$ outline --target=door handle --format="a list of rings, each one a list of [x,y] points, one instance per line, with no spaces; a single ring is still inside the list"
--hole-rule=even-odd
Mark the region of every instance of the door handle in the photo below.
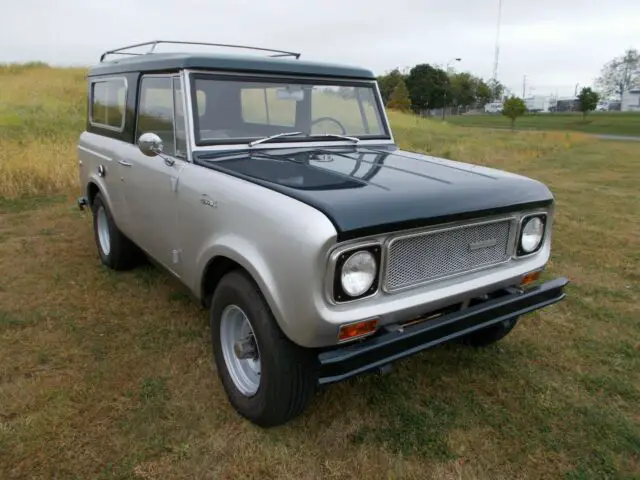
[[[119,160],[118,163],[123,166],[127,167],[131,167],[134,166],[130,163],[124,160]]]

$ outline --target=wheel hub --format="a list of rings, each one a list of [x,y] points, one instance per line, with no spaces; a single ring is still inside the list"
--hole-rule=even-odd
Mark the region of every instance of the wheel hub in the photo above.
[[[258,356],[257,346],[253,335],[249,335],[243,339],[237,340],[234,344],[234,352],[237,358],[242,360],[245,359],[250,359],[257,360]]]
[[[256,394],[260,385],[261,373],[261,365],[259,349],[251,323],[248,317],[238,305],[229,305],[223,310],[220,321],[220,338],[221,348],[227,370],[231,379],[238,390],[245,396],[252,396]]]

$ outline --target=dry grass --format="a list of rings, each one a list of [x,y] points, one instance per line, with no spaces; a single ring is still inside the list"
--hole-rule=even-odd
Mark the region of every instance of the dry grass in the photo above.
[[[43,67],[21,69],[0,66],[0,196],[13,198],[25,195],[37,195],[71,191],[77,187],[77,175],[76,150],[77,138],[83,129],[85,112],[85,71],[80,69],[55,69]]]
[[[95,252],[88,213],[79,212],[71,203],[76,190],[74,141],[83,123],[51,114],[68,85],[63,78],[81,79],[79,72],[49,70],[50,82],[38,78],[45,70],[0,75],[1,112],[0,152],[11,150],[24,161],[0,166],[0,478],[141,478],[284,478],[585,479],[640,478],[640,207],[639,144],[602,142],[575,135],[472,131],[391,114],[399,142],[407,148],[502,167],[548,182],[558,199],[553,259],[546,275],[568,275],[572,281],[566,302],[527,317],[501,345],[479,351],[452,346],[435,349],[399,364],[392,376],[364,377],[321,391],[306,414],[285,427],[264,431],[241,420],[230,408],[213,370],[206,316],[167,276],[148,266],[120,275],[101,267]],[[23,123],[35,122],[44,133],[37,135],[25,125],[3,128],[15,110]],[[40,104],[15,89],[41,83]],[[15,108],[27,104],[36,111],[42,104],[43,118]],[[57,162],[44,160],[56,144],[61,148]],[[70,101],[82,104],[83,87],[76,88],[80,97]],[[52,171],[66,172],[56,183]]]

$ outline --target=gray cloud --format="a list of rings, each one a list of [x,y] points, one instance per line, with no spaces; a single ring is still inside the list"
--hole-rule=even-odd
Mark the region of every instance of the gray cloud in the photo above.
[[[443,65],[453,57],[463,57],[456,67],[489,78],[492,71],[497,14],[497,0],[399,0],[383,2],[373,0],[271,1],[227,0],[204,1],[200,0],[111,0],[107,2],[80,0],[24,0],[3,4],[0,20],[0,62],[40,60],[55,64],[87,65],[95,62],[102,51],[118,46],[158,38],[249,44],[302,51],[305,58],[361,65],[380,73],[397,66],[402,67],[424,62]],[[499,79],[517,93],[522,94],[522,77],[526,74],[533,93],[572,94],[575,83],[590,84],[597,75],[602,64],[631,46],[640,47],[640,2],[636,0],[503,0]]]

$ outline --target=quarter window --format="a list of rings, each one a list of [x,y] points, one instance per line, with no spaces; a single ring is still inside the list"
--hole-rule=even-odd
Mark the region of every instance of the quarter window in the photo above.
[[[92,83],[90,120],[91,124],[97,126],[119,131],[123,130],[125,117],[127,88],[125,79],[121,78],[111,79],[99,80]]]

